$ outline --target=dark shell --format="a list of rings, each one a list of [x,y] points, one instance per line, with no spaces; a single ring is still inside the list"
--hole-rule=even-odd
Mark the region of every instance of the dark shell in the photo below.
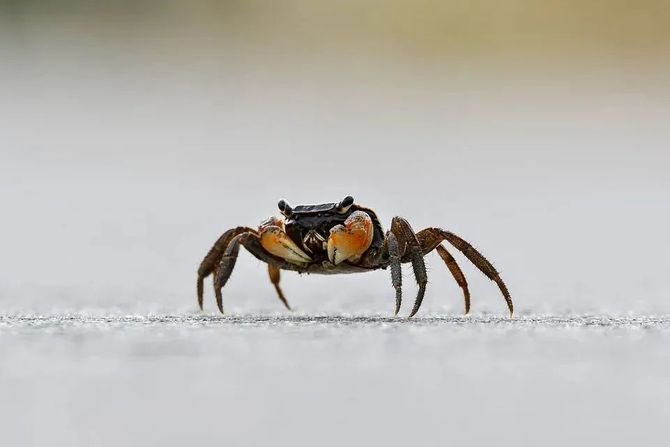
[[[338,203],[325,203],[327,204],[309,205],[299,205],[292,209],[292,215],[308,215],[315,214],[324,213],[336,210]]]
[[[337,225],[341,224],[354,212],[358,210],[364,211],[369,214],[372,220],[375,232],[371,248],[378,249],[383,241],[383,231],[380,223],[374,211],[354,204],[344,213],[339,213],[339,203],[327,203],[315,205],[299,205],[292,209],[292,213],[285,221],[285,230],[288,236],[312,258],[314,264],[319,264],[328,259],[325,244],[330,234],[330,229]]]

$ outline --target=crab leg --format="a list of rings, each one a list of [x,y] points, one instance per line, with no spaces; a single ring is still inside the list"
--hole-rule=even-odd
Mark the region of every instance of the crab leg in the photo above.
[[[198,305],[202,311],[203,308],[204,279],[214,272],[220,262],[225,250],[233,237],[245,232],[255,233],[255,230],[247,227],[240,226],[229,230],[223,233],[214,244],[201,263],[198,270],[197,283],[197,291]]]
[[[470,310],[470,294],[465,276],[456,261],[443,245],[438,245],[436,248],[438,254],[443,260],[450,271],[453,277],[461,288],[464,294],[465,312],[466,316]]]
[[[279,298],[287,309],[292,310],[279,284],[280,280],[280,269],[272,264],[268,264],[268,270],[269,276],[271,281],[274,286]]]
[[[218,309],[223,313],[222,294],[222,289],[230,278],[239,254],[239,249],[240,245],[244,246],[252,255],[261,261],[280,269],[299,271],[305,271],[301,267],[267,253],[260,243],[260,239],[257,233],[254,231],[239,234],[233,237],[227,247],[222,257],[214,277],[214,287]]]
[[[396,302],[394,315],[397,316],[401,306],[402,298],[402,275],[400,257],[399,249],[397,240],[394,234],[391,231],[387,232],[386,241],[389,253],[392,284],[396,292]]]
[[[423,300],[427,283],[427,274],[422,251],[421,246],[417,237],[410,225],[404,218],[396,217],[392,219],[391,230],[398,240],[401,255],[401,259],[408,259],[412,264],[415,278],[419,287],[413,308],[409,316],[409,319],[418,312]]]
[[[222,301],[222,296],[221,289],[223,288],[230,277],[234,268],[239,252],[240,241],[244,238],[251,236],[256,237],[255,233],[250,233],[246,232],[238,235],[233,238],[228,245],[222,257],[218,268],[213,278],[217,305],[218,309],[222,314],[224,313]]]
[[[491,263],[469,243],[453,233],[437,228],[427,228],[417,233],[417,237],[421,243],[422,251],[425,254],[435,249],[444,239],[450,243],[460,251],[483,273],[491,280],[497,284],[505,300],[511,316],[513,315],[513,303],[509,292],[499,273]]]

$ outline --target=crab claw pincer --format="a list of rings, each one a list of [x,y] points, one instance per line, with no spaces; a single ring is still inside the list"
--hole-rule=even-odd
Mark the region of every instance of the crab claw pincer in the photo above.
[[[289,262],[299,265],[310,263],[312,259],[299,247],[298,247],[280,227],[275,225],[263,226],[259,229],[260,236],[260,242],[263,248],[270,253]]]
[[[369,215],[362,211],[355,211],[345,220],[344,225],[337,225],[331,229],[327,247],[328,257],[333,264],[337,265],[344,261],[348,260],[354,262],[358,261],[371,245],[373,239],[374,233],[372,221]]]

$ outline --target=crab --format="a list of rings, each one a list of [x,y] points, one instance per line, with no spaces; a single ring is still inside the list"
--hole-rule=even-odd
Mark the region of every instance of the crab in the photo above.
[[[197,295],[199,307],[203,309],[204,279],[212,274],[218,310],[223,313],[222,289],[232,274],[241,246],[245,247],[251,254],[268,265],[269,277],[279,298],[287,309],[291,308],[280,286],[280,270],[311,274],[334,274],[368,272],[380,269],[390,269],[392,286],[395,290],[395,316],[400,311],[402,300],[402,263],[410,263],[419,289],[409,318],[419,311],[426,290],[427,278],[424,256],[432,251],[436,251],[463,292],[466,315],[470,310],[470,294],[465,276],[455,259],[441,242],[446,241],[455,247],[485,275],[497,284],[505,300],[511,317],[513,313],[513,302],[506,286],[495,267],[468,242],[451,232],[433,226],[415,233],[407,220],[401,217],[393,217],[389,231],[385,232],[376,214],[372,209],[356,204],[350,195],[339,202],[291,207],[285,200],[280,200],[277,205],[284,219],[271,217],[261,223],[258,229],[240,226],[223,232],[200,264],[197,275]]]

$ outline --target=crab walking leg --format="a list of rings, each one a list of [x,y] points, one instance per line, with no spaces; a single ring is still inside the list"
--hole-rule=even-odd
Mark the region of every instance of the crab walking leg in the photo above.
[[[413,308],[408,318],[410,318],[418,312],[423,300],[427,283],[427,274],[421,246],[417,237],[410,225],[404,218],[396,217],[392,219],[391,230],[398,240],[401,256],[401,260],[409,260],[412,264],[415,278],[419,287]]]
[[[303,271],[301,267],[278,258],[266,252],[260,243],[260,239],[255,231],[239,234],[232,238],[222,257],[214,277],[214,287],[218,309],[223,313],[222,294],[222,289],[230,278],[239,254],[239,248],[241,244],[256,258],[266,263],[282,269],[288,270]]]
[[[217,307],[222,314],[224,313],[222,301],[222,296],[221,289],[223,288],[230,277],[234,268],[239,252],[240,239],[246,237],[253,233],[243,233],[236,236],[231,240],[222,257],[218,268],[214,276],[214,285]]]
[[[419,248],[416,250],[412,247],[411,260],[415,278],[419,286],[419,290],[412,310],[408,318],[410,318],[417,313],[422,303],[425,293],[427,282],[427,274],[424,260]]]
[[[453,277],[463,291],[465,306],[465,314],[467,315],[470,310],[470,294],[465,276],[456,261],[443,245],[438,245],[436,248],[438,255],[442,258]]]
[[[287,310],[291,310],[291,308],[279,284],[280,280],[280,269],[275,266],[271,264],[268,264],[268,268],[269,276],[271,281],[274,286],[279,298],[285,306]]]
[[[247,232],[255,233],[255,230],[247,227],[240,226],[225,232],[218,238],[201,263],[198,269],[197,275],[197,292],[198,304],[201,310],[203,309],[204,279],[215,271],[220,262],[222,256],[232,238],[242,233]]]
[[[395,312],[394,316],[398,315],[402,301],[402,274],[399,249],[397,239],[393,233],[389,231],[386,236],[386,241],[389,255],[392,284],[396,292]]]
[[[424,254],[434,250],[444,239],[450,243],[460,251],[486,276],[497,284],[505,300],[511,316],[513,315],[513,303],[509,292],[499,273],[491,263],[469,243],[453,233],[437,228],[427,228],[416,234],[421,244]]]

